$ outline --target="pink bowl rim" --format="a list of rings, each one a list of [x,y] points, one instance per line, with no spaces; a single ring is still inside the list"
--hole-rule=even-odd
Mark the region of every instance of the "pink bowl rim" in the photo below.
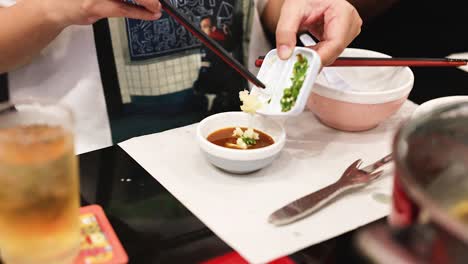
[[[400,86],[396,88],[383,91],[349,91],[339,90],[320,84],[316,82],[311,92],[331,99],[350,103],[365,104],[379,104],[386,103],[400,99],[409,95],[414,85],[414,75],[409,67],[400,67],[403,73],[408,74],[408,80]],[[360,53],[354,55],[361,56],[390,57],[389,55],[375,51],[363,49],[347,48],[344,53],[346,56],[351,56],[355,53]],[[351,54],[345,54],[350,52]]]

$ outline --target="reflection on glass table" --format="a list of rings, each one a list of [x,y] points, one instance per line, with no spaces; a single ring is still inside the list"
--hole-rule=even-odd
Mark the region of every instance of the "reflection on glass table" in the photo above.
[[[161,185],[118,146],[107,148],[80,155],[80,165],[82,205],[97,204],[102,206],[114,229],[128,254],[130,263],[198,263],[208,260],[233,252],[231,248],[222,241],[176,199]],[[298,263],[348,263],[352,259],[358,263],[365,263],[359,257],[352,245],[352,232],[299,252],[289,257]]]

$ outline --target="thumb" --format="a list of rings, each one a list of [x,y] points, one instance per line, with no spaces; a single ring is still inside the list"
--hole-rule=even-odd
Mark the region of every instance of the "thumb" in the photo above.
[[[276,35],[276,44],[278,52],[280,59],[288,59],[291,55],[296,44],[297,33],[300,25],[302,21],[302,11],[299,7],[299,5],[293,4],[286,4],[286,0],[281,10],[280,17],[277,24]]]

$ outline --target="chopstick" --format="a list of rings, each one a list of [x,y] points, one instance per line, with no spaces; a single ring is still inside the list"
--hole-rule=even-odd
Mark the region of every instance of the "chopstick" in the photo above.
[[[164,10],[172,17],[188,30],[211,50],[226,63],[232,68],[234,69],[246,79],[248,80],[258,87],[265,88],[265,86],[259,79],[240,63],[227,52],[223,47],[213,40],[202,31],[195,26],[182,14],[170,4],[168,0],[160,0],[161,5]]]
[[[455,67],[464,66],[468,64],[468,60],[464,59],[436,58],[386,58],[364,57],[340,57],[327,67],[359,66],[357,67],[389,66],[398,66],[421,67]],[[256,67],[261,67],[263,62],[264,56],[260,56],[255,62]]]
[[[459,59],[437,58],[373,58],[351,57],[341,57],[330,66],[399,66],[422,67],[457,67],[467,65],[468,60]]]

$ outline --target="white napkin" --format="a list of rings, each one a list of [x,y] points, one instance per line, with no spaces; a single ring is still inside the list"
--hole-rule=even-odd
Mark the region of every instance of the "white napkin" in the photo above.
[[[340,198],[320,211],[301,221],[282,227],[276,227],[266,222],[271,213],[289,202],[326,186],[337,180],[349,164],[361,157],[365,163],[371,163],[391,152],[392,139],[399,123],[410,116],[415,107],[413,103],[407,102],[398,113],[374,130],[361,133],[346,133],[330,129],[320,124],[310,112],[305,112],[298,117],[287,121],[288,142],[280,157],[269,167],[253,174],[240,176],[228,174],[213,167],[206,161],[197,145],[195,134],[196,125],[189,126],[151,135],[134,138],[120,144],[120,146],[216,234],[251,263],[264,263],[292,253],[342,234],[383,217],[389,213],[389,204],[375,197],[385,195],[390,198],[392,184],[390,168],[386,169],[387,173],[382,178],[370,185]]]

